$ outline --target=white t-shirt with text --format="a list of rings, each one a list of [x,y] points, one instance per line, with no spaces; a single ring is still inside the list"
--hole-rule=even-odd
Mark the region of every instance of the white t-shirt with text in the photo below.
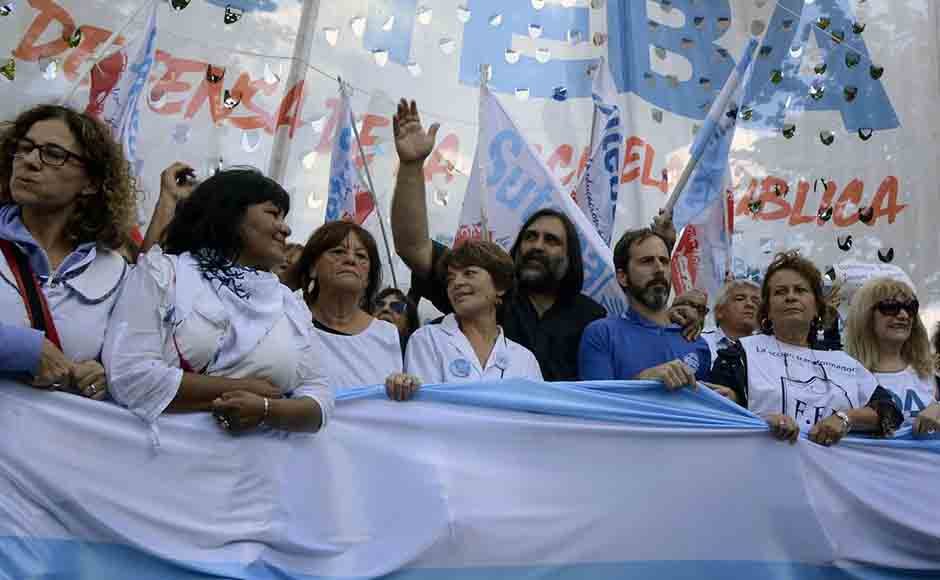
[[[808,431],[818,422],[834,413],[864,406],[869,400],[878,385],[877,379],[855,359],[842,351],[823,351],[787,344],[770,335],[754,335],[739,340],[746,352],[748,381],[748,406],[751,411],[759,415],[778,413],[787,415],[795,420],[801,431]]]

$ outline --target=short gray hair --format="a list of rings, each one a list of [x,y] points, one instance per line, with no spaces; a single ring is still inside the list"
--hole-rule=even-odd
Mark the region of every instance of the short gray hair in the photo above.
[[[716,309],[726,304],[729,300],[733,292],[737,289],[745,286],[753,289],[760,293],[762,287],[750,279],[741,278],[743,279],[736,279],[725,283],[717,295],[714,307]]]

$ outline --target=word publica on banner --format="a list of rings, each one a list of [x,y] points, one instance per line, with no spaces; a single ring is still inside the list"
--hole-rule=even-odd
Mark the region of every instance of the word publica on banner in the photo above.
[[[832,180],[817,180],[817,184],[825,183],[818,204],[808,205],[809,192],[814,187],[806,181],[798,181],[795,193],[790,193],[790,188],[786,180],[771,175],[761,180],[751,179],[746,194],[740,196],[735,209],[735,216],[750,215],[754,220],[769,221],[786,221],[791,226],[815,223],[819,227],[825,227],[830,220],[835,227],[842,228],[849,227],[861,221],[871,226],[877,225],[879,220],[886,219],[889,224],[894,224],[897,218],[910,205],[899,203],[899,179],[895,176],[886,176],[868,202],[864,201],[865,183],[859,179],[851,179],[839,193],[837,183]],[[871,209],[871,220],[862,220],[862,209]],[[751,207],[758,207],[756,212]]]
[[[148,106],[156,114],[168,116],[181,114],[185,119],[191,119],[207,105],[213,123],[226,122],[243,130],[261,129],[272,135],[279,126],[289,126],[291,137],[299,124],[304,94],[304,81],[285,89],[275,112],[261,105],[259,95],[274,96],[281,90],[277,83],[268,83],[265,79],[253,80],[247,72],[241,72],[228,89],[225,85],[225,69],[207,62],[176,57],[167,51],[157,49],[154,69],[165,69],[162,73],[152,74],[149,79]],[[67,78],[74,81],[83,62],[92,55],[112,34],[111,30],[83,24],[80,43],[73,49],[67,40],[77,28],[74,19],[66,9],[51,0],[29,0],[29,4],[37,12],[13,53],[16,58],[26,61],[64,57],[62,69]],[[238,102],[237,107],[225,106],[225,90]],[[56,40],[40,44],[40,39],[51,30]],[[118,38],[116,44],[123,45],[126,39]]]

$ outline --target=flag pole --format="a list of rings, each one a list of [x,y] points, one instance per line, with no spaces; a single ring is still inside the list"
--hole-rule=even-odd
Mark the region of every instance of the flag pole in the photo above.
[[[399,287],[387,233],[384,219],[379,202],[377,198],[367,158],[362,145],[354,114],[350,102],[350,121],[357,144],[360,156],[362,160],[370,195],[379,221],[380,229],[392,277],[393,284],[395,288]],[[348,99],[347,88],[341,77],[337,78],[340,85],[340,90],[344,97]]]
[[[719,123],[724,112],[734,92],[738,87],[746,73],[742,71],[739,75],[735,69],[728,78],[710,109],[705,123],[699,131],[709,131],[709,126]],[[704,148],[704,142],[697,151],[693,149],[691,157],[680,175],[672,192],[663,209],[665,214],[671,216],[679,197],[686,186],[701,158]],[[747,45],[743,58],[747,58],[749,65],[754,52],[759,45],[758,41],[752,38]]]
[[[484,164],[481,160],[478,170],[478,178],[480,182],[480,188],[481,196],[480,200],[481,222],[481,240],[489,242],[491,238],[488,222],[488,197],[485,185],[486,184]],[[480,64],[480,86],[481,96],[480,103],[482,106],[482,98],[483,94],[487,89],[487,64]],[[482,115],[482,109],[477,113]]]
[[[60,99],[59,104],[64,105],[71,101],[78,89],[82,80],[99,62],[105,58],[105,53],[130,26],[143,11],[147,8],[155,5],[158,0],[147,0],[140,5],[122,25],[113,32],[110,36],[90,57],[83,61],[82,66],[76,74],[75,79],[66,95]]]

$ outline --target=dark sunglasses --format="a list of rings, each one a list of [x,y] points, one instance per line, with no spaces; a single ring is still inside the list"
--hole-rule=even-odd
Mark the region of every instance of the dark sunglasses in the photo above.
[[[374,302],[374,308],[376,312],[377,312],[387,306],[390,310],[396,314],[400,315],[404,313],[407,308],[407,304],[405,302],[396,300],[396,301],[387,302],[379,300]]]
[[[888,300],[882,301],[876,304],[875,307],[883,316],[897,316],[900,312],[902,310],[906,311],[910,317],[915,317],[919,310],[919,303],[916,298],[906,302],[902,302],[895,300]]]

